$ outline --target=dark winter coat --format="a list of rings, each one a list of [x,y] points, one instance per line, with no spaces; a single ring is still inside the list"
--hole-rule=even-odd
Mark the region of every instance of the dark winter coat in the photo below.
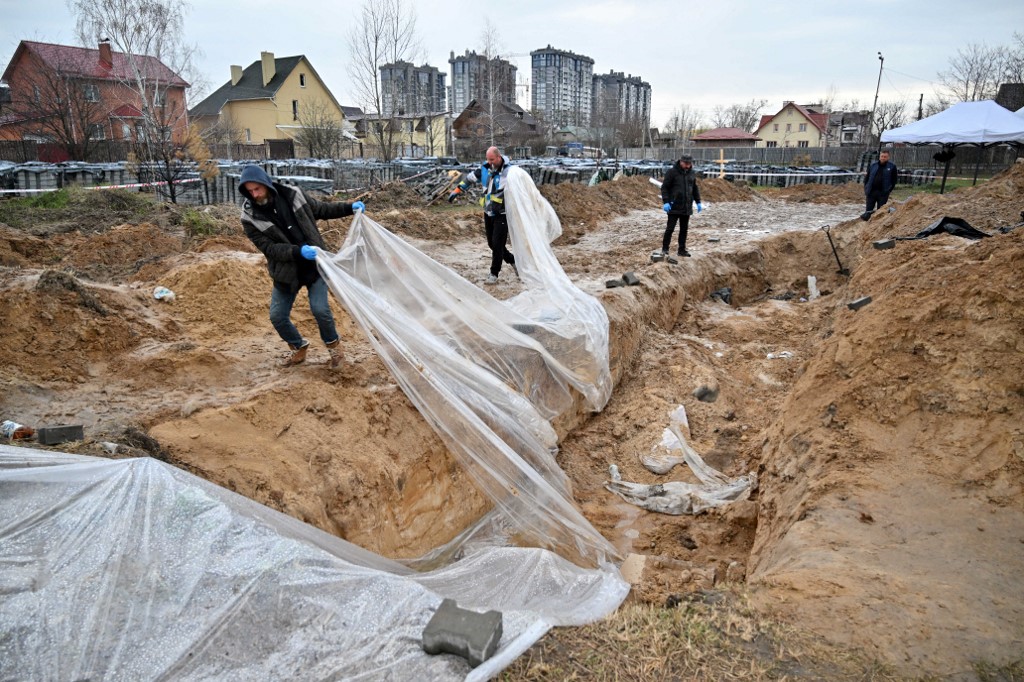
[[[701,199],[698,186],[696,182],[696,172],[691,168],[685,171],[678,161],[666,172],[661,189],[663,203],[671,203],[670,214],[683,215],[693,215],[693,202],[700,203]]]
[[[312,263],[301,256],[301,244],[326,248],[316,223],[317,220],[345,217],[353,214],[352,204],[322,202],[309,198],[301,189],[275,182],[258,166],[248,166],[243,171],[238,190],[247,199],[242,207],[241,218],[244,233],[266,257],[268,271],[275,285],[294,292],[304,283],[302,273],[304,266]],[[278,196],[285,199],[293,214],[297,230],[296,239],[289,239],[282,229],[253,201],[243,184],[252,181],[270,187],[273,203]]]
[[[896,185],[898,180],[898,171],[896,166],[893,162],[889,161],[881,169],[881,178],[882,184],[881,191],[884,195],[888,195]],[[865,177],[865,196],[872,191],[876,175],[880,172],[880,163],[877,160],[870,165]]]

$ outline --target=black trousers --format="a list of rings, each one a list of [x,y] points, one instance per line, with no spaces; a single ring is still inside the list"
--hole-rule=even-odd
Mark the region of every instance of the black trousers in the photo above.
[[[678,254],[682,255],[686,248],[686,242],[688,231],[688,226],[690,215],[682,214],[684,215],[668,213],[667,226],[663,238],[662,250],[667,253],[670,249],[673,234],[677,221],[679,225],[679,241]]]
[[[484,215],[485,232],[488,245],[492,253],[490,273],[496,277],[499,275],[503,262],[515,265],[514,255],[505,247],[508,237],[508,227],[507,218],[505,214]]]
[[[887,203],[889,197],[889,193],[884,193],[880,191],[869,191],[866,196],[866,211],[871,212]]]

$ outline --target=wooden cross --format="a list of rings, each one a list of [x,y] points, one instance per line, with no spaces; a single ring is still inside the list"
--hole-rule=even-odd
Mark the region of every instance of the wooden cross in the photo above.
[[[720,154],[719,159],[710,161],[713,163],[717,163],[720,167],[720,171],[719,178],[724,178],[725,174],[724,168],[726,164],[734,161],[734,159],[724,159],[724,149],[720,148]]]

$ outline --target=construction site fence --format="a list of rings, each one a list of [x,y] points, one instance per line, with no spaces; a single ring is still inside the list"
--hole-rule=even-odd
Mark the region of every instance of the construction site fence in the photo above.
[[[878,147],[858,145],[838,147],[700,147],[692,146],[669,148],[620,148],[619,161],[632,161],[648,159],[666,162],[674,161],[685,155],[693,156],[695,163],[711,163],[721,159],[754,164],[781,166],[808,165],[864,169],[865,163],[877,158]],[[956,147],[950,169],[952,175],[973,175],[977,167],[980,174],[991,175],[1014,164],[1020,153],[1018,145],[998,145],[984,148],[969,146]],[[886,147],[898,168],[943,168],[945,164],[934,159],[934,155],[942,149],[939,145]]]

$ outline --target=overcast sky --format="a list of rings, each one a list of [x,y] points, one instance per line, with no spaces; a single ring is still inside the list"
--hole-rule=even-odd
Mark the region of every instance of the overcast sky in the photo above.
[[[420,0],[410,3],[416,11],[424,61],[450,75],[449,53],[480,48],[487,20],[500,31],[499,48],[518,67],[521,83],[530,82],[530,52],[548,45],[594,58],[594,73],[623,72],[641,77],[652,86],[653,125],[661,126],[681,103],[709,113],[715,106],[767,99],[766,114],[776,111],[786,99],[810,104],[834,87],[838,104],[857,98],[865,109],[871,107],[879,72],[878,51],[885,57],[879,100],[906,99],[915,107],[921,92],[927,101],[937,87],[937,72],[947,68],[950,57],[967,44],[1010,45],[1014,31],[1024,32],[1024,0],[858,0],[850,2],[788,0],[774,3],[739,0],[644,0],[522,0],[500,3]],[[215,89],[229,79],[229,64],[250,65],[264,49],[280,57],[304,53],[340,102],[355,105],[346,66],[349,60],[348,33],[363,0],[195,0],[187,22],[188,39],[201,47],[200,70]],[[63,0],[0,0],[0,58],[6,66],[21,38],[75,45],[74,19]]]

